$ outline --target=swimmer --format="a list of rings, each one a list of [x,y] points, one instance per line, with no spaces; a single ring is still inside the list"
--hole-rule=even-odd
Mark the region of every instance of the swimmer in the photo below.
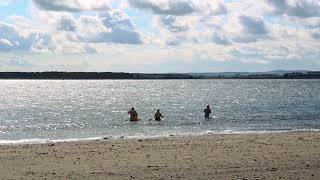
[[[161,117],[165,117],[161,114],[160,109],[157,109],[157,110],[155,114],[155,121],[161,121]]]

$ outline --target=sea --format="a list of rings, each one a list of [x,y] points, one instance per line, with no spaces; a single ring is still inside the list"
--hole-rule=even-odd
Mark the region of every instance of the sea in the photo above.
[[[33,143],[40,143],[66,141],[92,140],[104,138],[149,138],[175,136],[191,136],[211,134],[226,134],[269,133],[297,131],[320,131],[320,80],[244,80],[228,79],[226,80],[0,80],[0,144]],[[132,107],[136,109],[142,121],[136,123],[130,122],[127,111]],[[205,119],[203,112],[207,105],[211,105],[212,113],[210,119]],[[154,121],[154,114],[159,108],[164,116],[161,122]]]

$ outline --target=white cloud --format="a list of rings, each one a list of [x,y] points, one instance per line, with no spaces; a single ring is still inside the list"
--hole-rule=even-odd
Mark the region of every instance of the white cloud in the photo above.
[[[320,2],[317,0],[267,0],[268,3],[274,7],[274,12],[278,14],[284,14],[290,16],[294,16],[302,18],[315,17],[319,17],[320,15]]]
[[[314,17],[310,18],[306,18],[298,22],[304,25],[308,28],[319,28],[320,30],[320,17]]]
[[[311,37],[312,37],[317,40],[320,40],[320,32],[316,31],[318,32],[315,32],[311,33]]]
[[[35,32],[37,31],[31,32],[23,32],[23,30],[19,29],[15,26],[11,24],[1,23],[0,24],[0,39],[2,39],[2,41],[0,47],[0,51],[31,51],[35,52],[44,51],[50,51],[54,50],[54,43],[51,36],[47,33],[39,32],[41,31]]]
[[[183,21],[179,21],[178,22],[177,17],[169,15],[165,16],[163,16],[159,18],[159,23],[163,26],[169,31],[174,33],[175,32],[180,32],[187,31],[189,28],[189,26],[187,22]]]
[[[20,29],[33,29],[33,27],[32,22],[28,19],[22,16],[13,15],[8,17],[9,21]]]
[[[301,0],[258,1],[254,0],[224,2],[217,0],[130,0],[125,4],[127,9],[117,10],[107,7],[109,1],[46,1],[34,0],[33,18],[29,19],[19,16],[11,16],[0,23],[0,54],[9,53],[15,54],[20,52],[31,55],[24,58],[10,58],[1,64],[1,68],[11,66],[20,67],[31,66],[49,70],[85,70],[146,71],[141,68],[153,69],[156,65],[163,66],[161,71],[167,71],[166,66],[173,70],[175,65],[180,70],[184,70],[184,66],[197,66],[200,70],[203,63],[217,67],[222,64],[237,65],[245,64],[269,67],[289,63],[298,64],[304,61],[313,63],[320,59],[320,21],[315,8],[309,6],[312,5],[318,7],[315,1]],[[104,10],[95,12],[82,12],[91,10]],[[36,60],[26,60],[36,55]],[[137,67],[137,69],[129,69],[128,65]],[[308,12],[304,12],[307,7],[312,9]],[[277,13],[269,14],[277,8]],[[144,16],[146,11],[152,12]],[[124,12],[134,16],[128,16]],[[22,63],[24,59],[28,63]],[[303,2],[300,7],[299,2]],[[135,26],[135,22],[140,26]]]
[[[33,0],[34,3],[40,8],[44,10],[55,11],[67,11],[74,12],[81,11],[100,10],[105,10],[109,9],[109,6],[106,0]]]
[[[102,13],[98,16],[81,16],[78,22],[78,30],[77,32],[78,38],[81,42],[92,43],[109,43],[130,44],[139,44],[143,43],[140,33],[136,30],[134,25],[131,21],[128,16],[125,15],[122,11],[116,10],[112,10]]]
[[[13,45],[8,39],[7,39],[2,38],[1,40],[0,38],[0,51],[7,51],[11,49]]]
[[[214,32],[213,35],[212,39],[214,43],[222,45],[228,45],[232,44],[231,40],[226,36],[227,35],[221,32],[217,31],[218,32]]]
[[[154,0],[128,0],[129,4],[134,7],[139,9],[148,10],[156,14],[175,15],[184,15],[193,13],[195,11],[193,6],[194,5],[189,2],[191,1],[183,0],[174,0],[176,1],[168,0],[162,0],[158,1]]]
[[[243,27],[244,33],[254,34],[257,35],[263,35],[268,33],[268,31],[264,22],[262,19],[250,17],[248,16],[240,16],[239,18],[240,22]]]
[[[77,26],[76,22],[77,23],[74,17],[70,15],[66,15],[62,16],[58,21],[57,24],[57,30],[64,31],[68,31],[75,32],[77,30]]]
[[[270,11],[269,5],[265,3],[258,3],[255,1],[246,1],[225,3],[221,1],[192,1],[194,0],[186,1],[171,1],[167,0],[161,1],[143,0],[144,3],[150,5],[151,4],[158,7],[170,7],[170,2],[174,2],[179,3],[179,2],[188,3],[193,7],[194,11],[192,13],[180,15],[182,14],[168,15],[163,15],[163,13],[158,13],[154,12],[156,21],[155,27],[159,28],[161,37],[168,45],[180,45],[184,43],[203,43],[212,42],[221,45],[229,45],[233,43],[249,43],[264,39],[269,38],[268,33],[269,33],[268,24],[265,23],[263,15],[269,11]],[[140,9],[144,9],[141,6]]]
[[[131,20],[123,11],[114,9],[112,10],[107,10],[99,13],[95,15],[84,15],[80,14],[80,17],[75,17],[72,13],[60,12],[37,11],[37,15],[43,23],[49,24],[49,27],[46,28],[53,33],[58,35],[61,31],[65,32],[64,35],[66,35],[69,40],[76,41],[80,43],[109,43],[132,44],[142,44],[143,42],[141,33],[137,31],[135,26]]]
[[[204,0],[200,1],[196,0],[128,0],[129,4],[133,7],[137,8],[138,9],[150,11],[155,14],[164,15],[189,15],[196,12],[199,13],[207,13],[213,15],[225,14],[227,13],[227,9],[224,5],[224,4],[219,1],[213,0]]]

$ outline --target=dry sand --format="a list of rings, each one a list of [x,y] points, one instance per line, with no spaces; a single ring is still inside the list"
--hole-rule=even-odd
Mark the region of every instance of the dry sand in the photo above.
[[[264,134],[256,135],[218,135],[187,137],[176,137],[152,139],[140,139],[128,140],[124,139],[112,140],[111,139],[87,142],[67,142],[52,144],[22,145],[0,145],[0,175],[2,179],[127,179],[316,179],[320,179],[320,132],[296,132],[294,133]]]

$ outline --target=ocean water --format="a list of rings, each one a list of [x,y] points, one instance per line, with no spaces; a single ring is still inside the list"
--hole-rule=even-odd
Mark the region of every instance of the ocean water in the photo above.
[[[320,80],[0,80],[0,143],[32,143],[52,141],[63,141],[87,139],[97,139],[106,137],[113,138],[144,138],[175,135],[191,135],[233,133],[256,133],[294,131],[316,131],[320,129]],[[130,122],[127,112],[133,105],[139,114],[141,121],[137,123]],[[160,124],[152,120],[155,112],[159,108],[165,117]],[[210,103],[213,112],[210,119],[205,119],[203,109]]]

